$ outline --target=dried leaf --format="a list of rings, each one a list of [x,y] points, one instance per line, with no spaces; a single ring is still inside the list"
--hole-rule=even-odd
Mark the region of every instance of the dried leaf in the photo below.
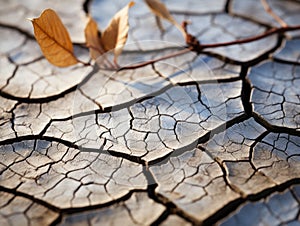
[[[104,31],[101,36],[101,42],[102,46],[105,51],[113,50],[114,52],[114,61],[116,62],[118,57],[121,53],[124,46],[126,42],[128,35],[129,26],[128,21],[128,10],[135,4],[134,2],[130,2],[129,4],[122,9],[117,13],[115,15],[110,22],[108,26]]]
[[[100,40],[98,27],[96,22],[93,18],[89,17],[88,20],[87,24],[84,31],[85,33],[86,44],[90,51],[91,58],[95,60],[101,55],[105,52],[104,51]]]
[[[31,19],[34,29],[34,34],[37,41],[44,55],[49,62],[57,66],[62,67],[73,65],[79,62],[79,61],[75,56],[73,52],[73,46],[69,35],[66,29],[62,23],[60,19],[54,10],[50,9],[45,9],[42,13],[38,18]]]
[[[148,6],[155,15],[166,20],[167,20],[178,28],[182,33],[185,38],[186,34],[186,33],[182,27],[177,22],[172,16],[165,5],[159,0],[145,0]]]

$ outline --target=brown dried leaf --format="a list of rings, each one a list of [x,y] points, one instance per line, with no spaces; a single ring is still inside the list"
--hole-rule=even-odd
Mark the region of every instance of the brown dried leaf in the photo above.
[[[113,50],[114,52],[114,61],[116,62],[118,57],[121,53],[124,46],[126,42],[128,35],[129,26],[128,21],[128,10],[135,4],[134,2],[130,2],[130,3],[118,12],[115,15],[110,22],[108,26],[104,31],[101,36],[101,43],[104,50],[107,51]]]
[[[186,34],[186,33],[182,27],[177,22],[172,16],[165,5],[159,0],[145,0],[145,1],[150,9],[151,9],[152,13],[159,17],[164,19],[167,20],[178,28],[182,33],[185,38]]]
[[[66,29],[62,23],[60,19],[54,10],[50,9],[45,9],[42,13],[38,18],[31,19],[34,29],[34,34],[37,41],[44,55],[49,62],[56,66],[63,67],[73,65],[79,62],[79,61],[75,56],[73,52],[73,46],[69,35]]]
[[[89,17],[88,20],[87,24],[84,31],[85,33],[86,44],[90,51],[91,58],[95,60],[101,55],[105,52],[104,51],[100,40],[98,27],[96,22],[93,18]]]

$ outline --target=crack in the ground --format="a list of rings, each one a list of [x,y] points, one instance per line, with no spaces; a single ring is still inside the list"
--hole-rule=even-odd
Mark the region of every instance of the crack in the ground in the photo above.
[[[154,177],[147,167],[143,167],[143,171],[146,178],[148,182],[148,196],[156,202],[161,204],[165,206],[166,210],[156,221],[151,224],[153,225],[157,225],[167,218],[167,216],[171,214],[175,214],[179,216],[189,222],[193,223],[194,225],[199,224],[199,221],[188,215],[182,210],[176,206],[173,202],[162,195],[156,192],[156,189],[158,185]]]
[[[286,127],[273,125],[268,122],[261,116],[255,112],[253,112],[252,115],[256,122],[265,127],[269,132],[280,133],[287,133],[287,134],[296,136],[300,137],[300,131],[299,129],[295,129]]]
[[[134,223],[138,224],[131,210],[124,202],[130,199],[134,193],[147,193],[150,199],[157,203],[161,204],[166,208],[150,225],[158,225],[162,223],[171,215],[175,215],[194,225],[212,225],[227,217],[236,210],[247,202],[254,202],[264,199],[277,192],[282,192],[296,185],[300,185],[300,178],[296,177],[279,184],[261,171],[269,166],[256,167],[253,160],[254,150],[257,144],[262,143],[265,137],[272,133],[278,134],[282,133],[295,136],[300,137],[300,130],[272,124],[261,115],[253,110],[254,106],[251,102],[251,97],[253,90],[251,82],[247,76],[251,68],[266,60],[271,60],[279,63],[291,65],[300,65],[300,63],[291,60],[279,59],[272,55],[280,48],[284,48],[283,41],[288,38],[285,33],[278,33],[276,37],[277,43],[271,48],[253,59],[246,61],[232,59],[228,56],[214,53],[212,49],[198,52],[213,58],[218,59],[226,64],[242,66],[239,76],[221,79],[181,82],[173,83],[169,77],[165,76],[156,68],[156,64],[152,62],[152,68],[156,75],[164,79],[169,84],[156,91],[124,103],[103,108],[97,101],[90,97],[81,90],[79,90],[83,96],[98,106],[99,109],[77,113],[63,118],[51,118],[39,134],[19,136],[16,121],[17,116],[15,111],[21,103],[34,104],[40,104],[37,118],[42,115],[43,105],[60,99],[82,87],[94,76],[99,69],[96,65],[92,71],[77,84],[55,95],[38,98],[29,98],[36,84],[32,83],[28,97],[18,97],[4,90],[15,76],[19,66],[26,66],[39,61],[43,56],[22,64],[17,64],[7,55],[8,60],[15,66],[14,71],[0,91],[0,96],[6,99],[16,101],[11,110],[6,113],[11,113],[10,124],[15,137],[0,141],[0,145],[11,145],[18,142],[34,141],[33,149],[24,159],[15,161],[2,169],[1,173],[10,168],[13,164],[25,161],[29,166],[33,166],[28,160],[36,149],[38,140],[58,143],[82,152],[96,152],[100,154],[110,155],[121,159],[121,163],[110,176],[111,180],[121,166],[123,159],[138,164],[142,167],[142,173],[146,178],[148,184],[147,189],[129,189],[125,195],[115,199],[109,193],[105,185],[106,192],[112,200],[98,205],[91,205],[80,207],[60,208],[48,202],[18,190],[23,182],[13,189],[0,185],[0,191],[32,201],[30,205],[24,210],[25,214],[36,203],[60,215],[50,224],[55,225],[62,223],[63,218],[70,215],[110,207],[116,204],[122,204],[126,209],[130,218]],[[169,153],[149,161],[143,159],[149,152],[139,157],[116,150],[103,150],[109,140],[105,138],[102,145],[98,148],[86,148],[65,139],[45,135],[50,127],[56,122],[63,122],[85,116],[95,115],[94,123],[98,125],[98,114],[109,113],[124,109],[128,109],[130,117],[130,129],[134,130],[133,125],[134,115],[131,111],[130,107],[164,93],[174,87],[196,86],[198,93],[198,101],[210,111],[209,107],[202,100],[199,85],[206,84],[229,83],[241,81],[242,85],[240,96],[236,97],[229,97],[227,101],[241,98],[244,113],[218,126],[202,135],[189,144],[177,149],[174,149]],[[195,218],[187,211],[177,206],[175,202],[156,191],[160,185],[149,167],[164,165],[172,157],[177,157],[195,148],[198,148],[212,158],[221,169],[224,182],[231,190],[240,196],[226,204],[202,222]],[[250,148],[248,159],[236,160],[226,160],[213,156],[204,148],[198,145],[208,142],[215,135],[224,132],[229,128],[251,118],[260,125],[267,129],[252,141]],[[248,195],[237,185],[229,180],[229,171],[225,163],[242,163],[250,163],[249,169],[254,170],[246,182],[254,178],[257,172],[271,180],[275,185]],[[217,15],[221,13],[250,21],[267,29],[271,28],[270,24],[248,16],[235,13],[233,9],[233,0],[226,0],[222,11],[199,13],[195,11],[185,12],[181,10],[174,10],[170,12],[176,16],[205,16],[212,15],[212,20],[217,20]],[[25,36],[26,40],[33,40],[34,36],[22,28],[0,22],[0,27],[15,31]],[[91,0],[85,0],[81,6],[86,15],[91,14]],[[215,21],[211,22],[226,34],[233,36],[235,31],[230,31]],[[180,48],[174,47],[142,51],[145,53],[153,53],[157,51],[174,50]],[[62,179],[49,188],[46,192],[52,189],[76,169],[68,171]],[[300,156],[298,153],[292,153],[285,159],[289,162]],[[81,177],[77,181],[81,183],[73,192],[73,200],[83,183],[81,180],[85,177]],[[129,54],[140,53],[140,50],[125,50],[124,53]],[[282,119],[287,118],[281,102]],[[184,179],[191,177],[184,174],[184,177],[172,191],[179,186]],[[297,194],[291,190],[294,199],[299,202]],[[168,29],[165,34],[160,37],[167,39],[167,34],[172,29]],[[283,93],[278,93],[281,97],[289,90],[285,88]],[[288,152],[288,144],[283,148],[283,152]],[[40,169],[49,163],[45,163],[35,168]],[[162,137],[158,136],[161,142],[167,147]],[[144,142],[151,133],[147,132],[144,138]],[[21,173],[11,170],[16,174],[22,177]],[[57,163],[62,160],[54,161],[48,165]],[[73,161],[79,154],[67,161]],[[295,219],[299,218],[300,210],[299,210]],[[85,121],[84,128],[90,125]],[[25,215],[26,221],[30,221],[29,217]],[[294,146],[298,146],[295,142],[291,141]],[[275,114],[281,110],[270,112]],[[175,134],[178,142],[180,143],[177,134]],[[126,140],[126,147],[130,149]],[[133,92],[129,91],[134,98]],[[298,104],[294,100],[293,104]],[[33,130],[30,124],[32,134]]]
[[[195,147],[199,144],[207,142],[212,135],[222,132],[228,128],[240,122],[247,120],[249,117],[245,115],[240,116],[235,118],[229,121],[222,124],[213,130],[207,133],[186,146],[174,150],[170,153],[164,156],[151,161],[147,162],[140,157],[116,151],[110,150],[102,150],[105,145],[105,141],[102,145],[102,148],[98,149],[90,148],[86,148],[79,145],[73,144],[75,143],[60,138],[45,136],[42,133],[38,135],[33,135],[21,136],[1,141],[0,140],[0,145],[6,145],[18,142],[26,141],[31,140],[42,140],[52,142],[56,142],[61,143],[65,145],[79,150],[83,152],[93,152],[107,154],[117,157],[123,158],[128,160],[134,162],[144,165],[144,166],[149,165],[157,164],[165,162],[169,157],[170,155],[175,156],[179,155],[183,153],[187,150],[193,149]]]
[[[224,206],[223,208],[218,211],[212,216],[208,218],[204,221],[202,225],[205,226],[213,225],[217,223],[220,220],[226,217],[231,213],[235,211],[240,206],[248,201],[253,202],[255,202],[268,197],[272,194],[276,192],[282,192],[287,189],[294,185],[299,185],[300,183],[300,178],[296,178],[288,181],[284,183],[279,185],[275,185],[274,187],[268,188],[254,195],[249,195],[245,197],[241,197],[237,199],[232,201]]]

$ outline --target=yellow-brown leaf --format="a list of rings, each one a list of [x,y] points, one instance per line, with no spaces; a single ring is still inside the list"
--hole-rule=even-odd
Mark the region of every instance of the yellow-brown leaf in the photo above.
[[[66,29],[62,23],[56,12],[51,9],[45,9],[39,17],[31,20],[34,28],[34,34],[37,41],[44,55],[48,61],[54,65],[61,67],[65,67],[68,66],[73,65],[79,62],[77,58],[74,55],[73,50],[73,46],[69,35]]]
[[[104,31],[101,36],[101,44],[105,51],[113,50],[114,52],[114,61],[116,62],[118,57],[121,53],[124,46],[126,42],[128,35],[129,26],[128,21],[128,10],[135,4],[134,2],[130,2],[130,3],[118,12],[115,15],[110,22],[108,26]]]
[[[184,30],[177,22],[172,16],[165,5],[159,0],[145,0],[148,6],[155,15],[166,20],[167,20],[178,28],[182,33],[184,37],[186,36],[186,32]]]
[[[91,58],[95,60],[101,55],[104,53],[103,47],[101,45],[100,39],[98,33],[98,27],[96,22],[93,18],[89,17],[88,20],[87,24],[84,31],[85,33],[86,44],[90,51]]]

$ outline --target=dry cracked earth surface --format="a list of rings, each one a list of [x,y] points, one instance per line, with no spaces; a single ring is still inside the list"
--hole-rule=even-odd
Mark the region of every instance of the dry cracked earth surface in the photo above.
[[[25,18],[38,16],[43,9],[51,7],[57,11],[70,33],[78,57],[85,62],[89,60],[88,50],[83,46],[85,18],[90,13],[97,21],[100,28],[104,28],[116,11],[123,7],[128,1],[112,1],[56,0],[46,1],[24,0],[0,0],[0,225],[187,225],[300,225],[300,31],[272,35],[246,44],[207,49],[199,54],[189,52],[137,68],[114,72],[94,66],[78,65],[62,69],[50,65],[43,56],[34,38],[32,26]],[[177,21],[190,20],[189,31],[204,44],[232,41],[257,35],[278,24],[266,13],[258,0],[194,0],[182,1],[169,0],[164,1]],[[178,30],[167,22],[162,21],[165,32],[161,32],[154,17],[143,1],[138,0],[130,13],[130,29],[128,42],[120,59],[121,66],[159,58],[182,49],[185,42]],[[269,0],[272,9],[290,25],[300,24],[300,0]]]

